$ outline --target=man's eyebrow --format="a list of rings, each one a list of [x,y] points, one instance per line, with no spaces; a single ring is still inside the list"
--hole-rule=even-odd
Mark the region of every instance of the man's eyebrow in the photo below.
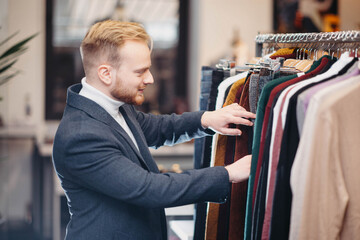
[[[150,66],[144,66],[146,67],[142,67],[134,70],[135,72],[139,72],[150,69]]]

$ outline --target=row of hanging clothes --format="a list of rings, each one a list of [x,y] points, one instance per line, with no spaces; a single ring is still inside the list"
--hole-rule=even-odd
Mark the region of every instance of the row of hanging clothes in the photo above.
[[[223,60],[214,67],[202,67],[200,103],[200,110],[213,110],[235,103],[256,114],[253,127],[238,125],[231,126],[242,131],[241,136],[226,136],[215,134],[202,139],[195,139],[195,168],[228,165],[248,154],[252,154],[251,172],[248,181],[232,185],[228,200],[224,204],[208,203],[196,204],[194,239],[277,239],[357,239],[360,234],[360,192],[357,187],[360,182],[360,96],[360,64],[358,60],[358,50],[360,46],[360,30],[328,33],[262,34],[256,37],[258,59],[243,66],[235,66],[234,62]]]

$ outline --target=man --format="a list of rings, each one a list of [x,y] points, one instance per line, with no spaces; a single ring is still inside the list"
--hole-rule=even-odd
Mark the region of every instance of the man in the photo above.
[[[148,146],[157,148],[163,145],[171,145],[207,135],[205,129],[210,128],[221,133],[235,135],[240,134],[239,130],[227,128],[230,123],[252,125],[246,118],[255,118],[254,114],[247,112],[235,104],[215,112],[203,112],[185,113],[181,115],[151,115],[136,111],[133,105],[140,105],[144,100],[143,92],[147,85],[153,83],[153,78],[150,72],[151,60],[150,38],[142,27],[135,23],[126,23],[108,20],[92,26],[82,42],[81,47],[85,77],[80,84],[73,85],[68,89],[67,104],[54,140],[53,161],[57,173],[67,197],[71,219],[67,227],[66,239],[86,240],[95,239],[105,240],[109,239],[149,239],[154,240],[167,238],[164,208],[205,201],[224,202],[229,192],[229,182],[237,182],[247,179],[249,174],[251,156],[246,157],[229,166],[186,171],[181,174],[171,173],[161,174],[149,152]]]

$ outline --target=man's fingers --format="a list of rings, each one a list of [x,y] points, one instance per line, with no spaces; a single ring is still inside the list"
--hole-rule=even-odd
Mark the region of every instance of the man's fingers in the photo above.
[[[256,118],[256,114],[255,114],[251,112],[245,111],[245,110],[243,111],[236,111],[234,114],[235,116],[240,117],[247,118],[251,118],[255,119]]]
[[[251,118],[256,118],[256,114],[253,113],[248,111],[244,108],[236,103],[234,103],[230,105],[235,110],[237,110],[233,112],[234,115],[238,117]]]
[[[235,117],[231,119],[231,123],[245,125],[249,126],[253,126],[253,123],[250,121],[241,117]]]
[[[246,111],[246,109],[238,104],[239,103],[233,103],[230,105],[236,109],[239,109],[243,111]]]
[[[223,135],[236,136],[237,136],[242,134],[241,130],[233,128],[226,128],[221,131]]]

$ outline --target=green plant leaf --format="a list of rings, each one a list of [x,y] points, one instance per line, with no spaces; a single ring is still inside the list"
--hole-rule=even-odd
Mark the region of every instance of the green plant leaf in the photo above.
[[[0,86],[4,84],[10,80],[12,78],[16,76],[19,72],[20,71],[16,71],[15,73],[9,75],[1,76],[0,79]]]
[[[0,45],[1,46],[7,42],[12,38],[19,33],[19,32],[20,31],[16,32],[1,42]]]
[[[18,74],[21,72],[19,70],[15,71],[13,69],[14,64],[16,63],[20,55],[22,55],[28,48],[24,45],[28,42],[33,38],[39,34],[37,33],[18,42],[5,50],[0,56],[0,86],[6,83]],[[19,32],[16,32],[1,42],[0,43],[0,47],[2,46],[13,38]]]
[[[17,52],[17,51],[21,50],[24,45],[33,38],[37,35],[39,34],[37,33],[35,34],[34,34],[27,38],[19,42],[12,46],[3,53],[0,57],[0,59],[1,59],[10,55]]]
[[[0,67],[1,67],[16,59],[28,49],[29,48],[25,47],[23,48],[19,51],[2,59],[0,59]]]
[[[11,68],[17,61],[17,59],[8,64],[2,67],[0,67],[0,74],[5,71]]]

